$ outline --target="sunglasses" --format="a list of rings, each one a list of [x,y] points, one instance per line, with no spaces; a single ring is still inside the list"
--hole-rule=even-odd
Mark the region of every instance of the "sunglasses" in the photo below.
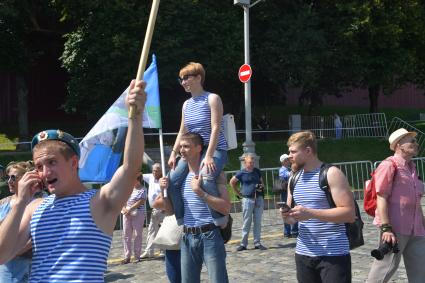
[[[181,85],[183,82],[183,81],[187,81],[189,78],[190,77],[194,77],[197,75],[195,74],[188,74],[186,75],[182,76],[184,77],[180,77],[179,76],[178,81]]]
[[[9,175],[5,177],[5,180],[9,182],[10,181],[11,181],[15,182],[17,178],[17,176],[15,175]]]

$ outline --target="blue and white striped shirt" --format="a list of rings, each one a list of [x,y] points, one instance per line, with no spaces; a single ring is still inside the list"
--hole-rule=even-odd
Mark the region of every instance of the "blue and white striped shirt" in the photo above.
[[[184,124],[188,132],[197,133],[201,135],[204,141],[204,145],[208,146],[212,129],[211,128],[211,110],[208,102],[208,98],[211,93],[207,92],[199,96],[193,97],[186,101],[183,113],[184,117]],[[220,131],[217,145],[216,149],[221,150],[227,150],[227,142],[224,136],[223,131]],[[223,128],[223,125],[220,126]]]
[[[139,188],[134,188],[132,192],[132,193],[127,201],[126,206],[129,207],[130,207],[142,199],[146,199],[147,198],[146,189],[143,187]],[[139,212],[145,212],[145,205],[143,204],[144,205],[140,205],[136,210]]]
[[[349,254],[349,243],[346,234],[345,225],[322,221],[317,219],[310,219],[308,220],[299,222],[299,234],[296,247],[296,253],[309,256],[339,256]],[[297,204],[308,208],[317,209],[330,209],[325,192],[319,187],[319,176],[320,168],[317,168],[310,172],[306,172],[302,171],[294,189],[294,199]]]
[[[107,267],[107,259],[111,243],[112,237],[106,234],[97,227],[92,217],[90,210],[90,200],[96,194],[97,190],[89,190],[83,193],[58,199],[53,195],[46,198],[35,211],[30,222],[33,248],[34,255],[32,264],[30,282],[104,282],[104,273]]]
[[[193,172],[189,172],[186,178],[182,192],[183,199],[184,205],[184,225],[188,227],[197,227],[208,224],[213,223],[213,219],[206,203],[206,202],[194,193],[191,187],[191,179],[195,176]]]

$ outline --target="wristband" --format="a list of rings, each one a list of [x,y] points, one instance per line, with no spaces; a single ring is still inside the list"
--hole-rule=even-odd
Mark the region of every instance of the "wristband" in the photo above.
[[[392,232],[392,226],[389,224],[382,224],[380,228],[382,233],[387,232]]]
[[[178,153],[173,149],[172,148],[172,153],[173,151],[176,155]]]

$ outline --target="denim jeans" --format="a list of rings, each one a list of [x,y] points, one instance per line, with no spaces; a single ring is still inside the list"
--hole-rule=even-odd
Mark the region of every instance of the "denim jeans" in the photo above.
[[[165,250],[165,257],[166,273],[170,283],[181,283],[181,262],[180,257],[181,259],[181,254],[180,250]]]
[[[187,163],[184,159],[180,159],[175,169],[170,172],[169,181],[169,186],[167,191],[168,195],[173,205],[174,212],[178,225],[183,225],[184,207],[182,193],[182,187],[188,173],[188,167]],[[216,179],[219,175],[227,162],[227,151],[223,150],[215,150],[213,157],[216,168],[214,172],[207,173],[205,166],[201,172],[203,179],[202,188],[209,194],[217,197],[219,196],[219,192],[217,188]],[[209,209],[214,220],[215,225],[219,226],[226,224],[228,217],[210,208]],[[202,160],[205,156],[205,152],[201,158]]]
[[[29,272],[30,271],[31,259],[23,257],[18,256],[3,265],[0,265],[0,282],[15,283],[24,283],[28,282]]]
[[[229,282],[226,267],[226,253],[224,243],[218,227],[213,230],[198,234],[192,234],[188,233],[184,234],[181,243],[181,262],[182,282],[189,283],[199,283],[202,266],[204,262],[208,272],[209,282],[214,283],[224,283]]]
[[[284,226],[284,234],[285,236],[296,235],[298,234],[298,222],[291,224],[293,225],[285,223]],[[281,192],[280,195],[281,202],[287,202],[287,190],[285,190]]]
[[[255,199],[253,198],[242,198],[243,219],[242,236],[241,246],[247,247],[248,241],[248,236],[250,231],[252,220],[254,220],[253,230],[254,240],[254,245],[259,245],[261,242],[261,225],[262,217],[264,206],[264,200],[262,196],[260,196]]]

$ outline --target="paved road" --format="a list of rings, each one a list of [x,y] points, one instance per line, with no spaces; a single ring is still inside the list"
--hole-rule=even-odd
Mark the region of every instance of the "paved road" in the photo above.
[[[248,250],[240,252],[235,252],[240,236],[241,218],[240,214],[233,214],[235,221],[233,227],[233,240],[226,244],[227,256],[227,266],[230,282],[297,282],[296,277],[294,257],[294,251],[296,239],[289,239],[283,238],[282,230],[283,225],[279,224],[277,211],[271,210],[264,213],[264,218],[267,225],[263,227],[263,236],[262,243],[269,249],[264,251],[254,250],[252,244],[252,239],[250,239]],[[121,260],[123,251],[120,231],[115,231],[113,242],[108,262],[108,268],[105,278],[105,282],[168,282],[165,273],[163,260],[159,258],[138,263],[132,263],[125,265],[120,265],[119,262]],[[352,268],[353,282],[365,282],[372,262],[370,251],[376,247],[378,232],[376,228],[371,224],[372,219],[363,216],[365,223],[364,235],[366,243],[365,245],[352,251]],[[402,262],[398,271],[393,277],[391,282],[407,282],[407,279],[403,263]],[[208,282],[205,267],[202,272],[202,282]]]

